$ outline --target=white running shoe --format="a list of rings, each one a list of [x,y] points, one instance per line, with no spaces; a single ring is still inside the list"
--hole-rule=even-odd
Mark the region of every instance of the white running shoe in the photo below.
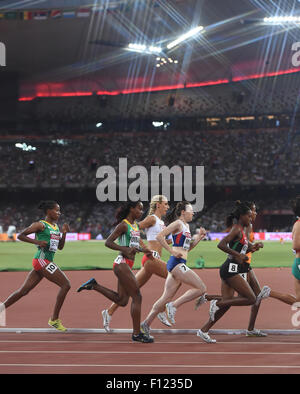
[[[201,338],[201,339],[207,343],[216,343],[216,340],[211,338],[207,332],[206,333],[204,332],[200,329],[197,332],[197,336]]]
[[[210,307],[209,312],[210,318],[213,322],[215,319],[215,314],[219,309],[220,308],[216,305],[217,301],[218,300],[212,300],[210,303]]]
[[[169,327],[172,327],[172,324],[168,321],[167,317],[166,312],[162,312],[158,314],[157,317],[160,321],[160,322]]]
[[[203,304],[207,302],[206,295],[206,293],[200,296],[200,297],[196,299],[195,306],[195,310],[196,310]]]
[[[271,290],[272,289],[268,286],[264,286],[261,290],[256,299],[255,305],[258,305],[261,301],[263,299],[269,297]]]
[[[149,326],[146,322],[142,322],[140,326],[141,328],[142,333],[143,333],[148,337],[150,336],[150,332],[151,328]]]
[[[104,328],[106,332],[110,332],[110,329],[109,324],[111,320],[112,317],[109,314],[107,309],[106,309],[102,311],[103,325]]]
[[[168,320],[172,323],[170,324],[175,324],[175,317],[176,311],[176,307],[174,307],[172,302],[166,304],[166,312]]]
[[[246,336],[251,337],[266,337],[268,334],[264,332],[260,331],[262,330],[257,329],[253,328],[255,329],[248,331],[250,330],[246,330]]]

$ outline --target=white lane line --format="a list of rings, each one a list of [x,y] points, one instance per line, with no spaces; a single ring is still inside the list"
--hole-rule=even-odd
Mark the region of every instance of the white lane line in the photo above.
[[[151,346],[159,345],[164,344],[175,344],[178,346],[187,344],[198,345],[206,345],[215,347],[219,344],[226,345],[253,345],[251,344],[258,345],[300,345],[300,341],[298,342],[284,342],[286,341],[278,342],[256,341],[248,340],[250,341],[238,341],[230,342],[218,341],[213,344],[208,344],[200,340],[198,341],[155,341]],[[56,344],[67,343],[92,344],[90,343],[99,344],[131,344],[135,346],[141,345],[128,340],[120,341],[94,340],[25,340],[9,340],[0,340],[0,343],[43,343]]]
[[[200,351],[198,352],[183,352],[156,351],[158,352],[152,351],[109,351],[80,351],[74,350],[70,351],[66,350],[58,350],[60,351],[52,350],[0,350],[0,355],[1,353],[10,354],[127,354],[142,354],[147,356],[149,354],[155,354],[162,355],[160,354],[179,355],[192,355],[194,354],[199,355],[203,354],[204,355],[300,355],[300,352],[221,352],[217,351],[205,352]]]
[[[265,369],[269,368],[292,369],[299,369],[300,365],[179,365],[169,364],[165,365],[141,364],[134,365],[114,364],[108,365],[110,364],[31,364],[18,364],[9,363],[5,364],[0,364],[0,367],[56,367],[54,368],[63,367],[77,367],[81,368],[86,367],[90,368],[93,367],[102,367],[114,368],[118,367],[127,368],[249,368],[247,369],[256,368],[261,368]]]

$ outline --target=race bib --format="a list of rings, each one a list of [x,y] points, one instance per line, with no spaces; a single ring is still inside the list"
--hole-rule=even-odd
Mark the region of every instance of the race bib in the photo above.
[[[248,244],[247,244],[243,245],[243,246],[240,253],[242,254],[246,254],[246,253],[248,249]]]
[[[238,264],[232,263],[230,263],[228,268],[228,272],[231,273],[238,273]]]
[[[51,262],[44,268],[51,274],[52,274],[56,271],[58,267],[52,262]]]
[[[182,264],[178,266],[180,267],[179,268],[182,273],[185,273],[191,269],[185,265],[187,264]]]
[[[191,234],[189,233],[184,233],[185,237],[186,237],[185,239],[182,247],[184,248],[182,249],[189,250],[190,248],[191,238]]]
[[[50,237],[49,251],[52,252],[56,252],[58,248],[60,237],[58,234],[51,234]]]
[[[131,231],[130,234],[131,235],[130,238],[129,247],[139,248],[140,242],[140,232],[138,231]]]
[[[239,273],[240,276],[246,281],[247,281],[247,273]]]
[[[114,261],[115,264],[120,264],[124,262],[125,262],[125,258],[121,255],[118,255]]]
[[[152,251],[152,254],[154,258],[159,259],[160,259],[160,256],[158,252],[156,251]]]

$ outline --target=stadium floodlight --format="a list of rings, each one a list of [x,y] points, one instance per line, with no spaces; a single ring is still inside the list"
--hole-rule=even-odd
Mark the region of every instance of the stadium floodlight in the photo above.
[[[158,46],[152,46],[154,45],[148,46],[147,46],[143,44],[134,43],[130,43],[127,48],[129,50],[144,53],[152,53],[157,54],[161,52],[162,50],[162,48]]]
[[[164,125],[164,122],[160,121],[153,121],[152,124],[154,127],[160,127]]]
[[[21,149],[24,151],[35,151],[36,149],[36,147],[29,145],[28,145],[25,143],[16,143],[15,146],[16,148]]]
[[[300,16],[277,16],[273,17],[266,17],[263,19],[265,23],[277,24],[286,23],[300,23]]]
[[[162,48],[161,47],[153,46],[149,46],[149,48],[148,48],[150,52],[156,53],[160,53],[162,50]]]
[[[129,43],[128,48],[129,49],[135,51],[141,52],[145,51],[147,47],[145,46],[147,45],[134,43]]]
[[[170,49],[176,46],[180,43],[197,34],[202,30],[203,30],[203,26],[198,26],[190,30],[186,33],[180,36],[175,40],[171,42],[167,45],[167,49]]]

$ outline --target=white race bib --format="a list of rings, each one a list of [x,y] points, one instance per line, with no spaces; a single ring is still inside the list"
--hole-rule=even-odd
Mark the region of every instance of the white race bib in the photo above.
[[[231,273],[238,273],[238,264],[232,263],[229,264],[228,272]]]
[[[139,248],[140,242],[140,232],[138,231],[131,231],[131,235],[130,240],[129,247]]]
[[[191,234],[189,233],[184,233],[185,237],[186,237],[185,239],[182,247],[184,248],[182,249],[189,250],[190,248],[191,238]]]
[[[52,274],[56,271],[58,267],[52,262],[51,262],[44,268],[51,274]]]
[[[50,236],[50,240],[49,251],[52,252],[56,252],[58,248],[60,237],[59,235],[55,234],[51,234]]]

